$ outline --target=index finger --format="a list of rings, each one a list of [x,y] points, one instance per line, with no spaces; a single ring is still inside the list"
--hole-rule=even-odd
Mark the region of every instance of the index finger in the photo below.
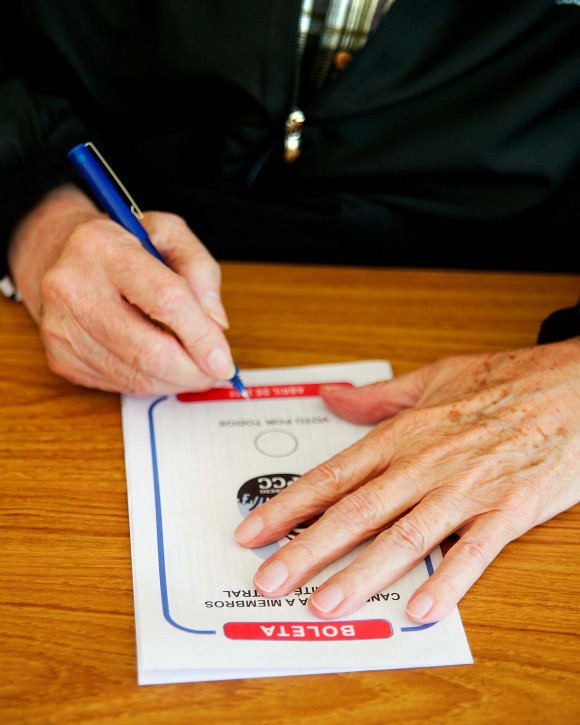
[[[221,271],[219,265],[207,248],[181,217],[173,214],[154,212],[146,212],[143,222],[154,245],[160,250],[172,269],[177,272],[187,281],[205,312],[225,330],[229,327],[227,315],[221,299]]]
[[[128,301],[151,319],[162,324],[173,332],[186,352],[201,370],[212,378],[229,379],[235,374],[235,367],[227,341],[221,329],[206,313],[184,278],[161,263],[140,247],[134,247],[132,253],[125,258],[126,265],[112,272],[117,289]]]
[[[381,473],[391,461],[393,450],[385,440],[378,441],[377,427],[362,439],[305,474],[276,496],[253,511],[241,522],[234,532],[236,540],[242,545],[248,547],[258,547],[279,539],[298,524],[309,518],[320,514],[346,494],[360,487]],[[384,423],[380,429],[391,423]]]

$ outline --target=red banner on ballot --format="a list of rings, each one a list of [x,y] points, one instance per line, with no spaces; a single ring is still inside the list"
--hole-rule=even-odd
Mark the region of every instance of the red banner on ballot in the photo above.
[[[320,383],[247,386],[247,390],[250,400],[263,399],[288,398],[295,397],[312,397],[320,395],[320,387],[326,385],[345,387],[353,387],[351,383],[342,381]],[[176,396],[178,401],[187,403],[198,402],[234,400],[245,400],[238,391],[233,388],[213,388],[206,391],[181,393]]]
[[[393,634],[393,628],[389,621],[382,619],[370,619],[368,620],[338,621],[323,623],[309,621],[301,622],[229,622],[224,625],[224,633],[229,639],[252,640],[295,641],[326,641],[349,640],[376,639],[390,638]]]

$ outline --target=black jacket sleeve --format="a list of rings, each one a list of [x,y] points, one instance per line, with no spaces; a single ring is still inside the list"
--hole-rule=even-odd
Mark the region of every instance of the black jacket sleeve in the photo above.
[[[86,139],[86,131],[67,102],[30,82],[25,63],[21,68],[20,57],[15,57],[14,38],[23,36],[12,23],[10,12],[0,28],[0,279],[7,273],[7,249],[11,232],[16,223],[49,191],[75,178],[74,170],[66,157],[66,150]],[[33,57],[28,62],[42,63],[42,57]],[[35,47],[34,39],[30,37],[29,49]]]
[[[554,312],[545,319],[541,326],[537,341],[540,344],[562,341],[576,336],[580,336],[580,301],[574,306]]]

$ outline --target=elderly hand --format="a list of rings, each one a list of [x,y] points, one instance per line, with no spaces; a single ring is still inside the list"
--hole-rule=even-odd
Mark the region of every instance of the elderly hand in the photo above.
[[[39,326],[51,370],[75,383],[104,390],[135,394],[169,393],[209,388],[216,378],[227,379],[233,376],[235,368],[223,331],[227,326],[226,314],[220,299],[220,268],[207,250],[181,219],[175,215],[153,212],[146,213],[143,223],[155,245],[169,264],[168,268],[143,249],[136,238],[106,216],[76,187],[66,185],[51,193],[21,221],[12,237],[9,256],[11,269],[24,303]]]
[[[378,425],[360,441],[309,472],[245,519],[236,530],[236,539],[244,546],[257,547],[282,538],[296,525],[324,511],[320,519],[263,563],[255,578],[255,586],[263,595],[280,597],[303,584],[330,563],[367,539],[373,539],[354,561],[322,584],[308,601],[312,612],[322,618],[338,618],[356,611],[370,597],[392,583],[453,532],[459,536],[434,574],[415,591],[407,606],[407,617],[420,624],[443,619],[508,542],[580,501],[580,337],[567,341],[504,353],[451,357],[395,379],[355,389],[328,389],[322,396],[331,411],[353,422]]]

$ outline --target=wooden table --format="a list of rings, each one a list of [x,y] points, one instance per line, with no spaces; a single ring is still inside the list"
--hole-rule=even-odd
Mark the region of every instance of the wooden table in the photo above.
[[[119,396],[75,387],[48,372],[36,329],[21,305],[3,299],[0,303],[0,375],[2,414],[0,418],[0,720],[4,723],[227,723],[305,724],[478,723],[580,723],[580,505],[510,544],[459,604],[475,664],[437,668],[138,687],[137,682],[130,549]],[[553,310],[574,304],[580,289],[579,276],[305,267],[229,263],[224,266],[224,297],[231,319],[230,341],[237,363],[246,368],[388,358],[397,375],[449,354],[507,349],[534,344],[539,322]]]

